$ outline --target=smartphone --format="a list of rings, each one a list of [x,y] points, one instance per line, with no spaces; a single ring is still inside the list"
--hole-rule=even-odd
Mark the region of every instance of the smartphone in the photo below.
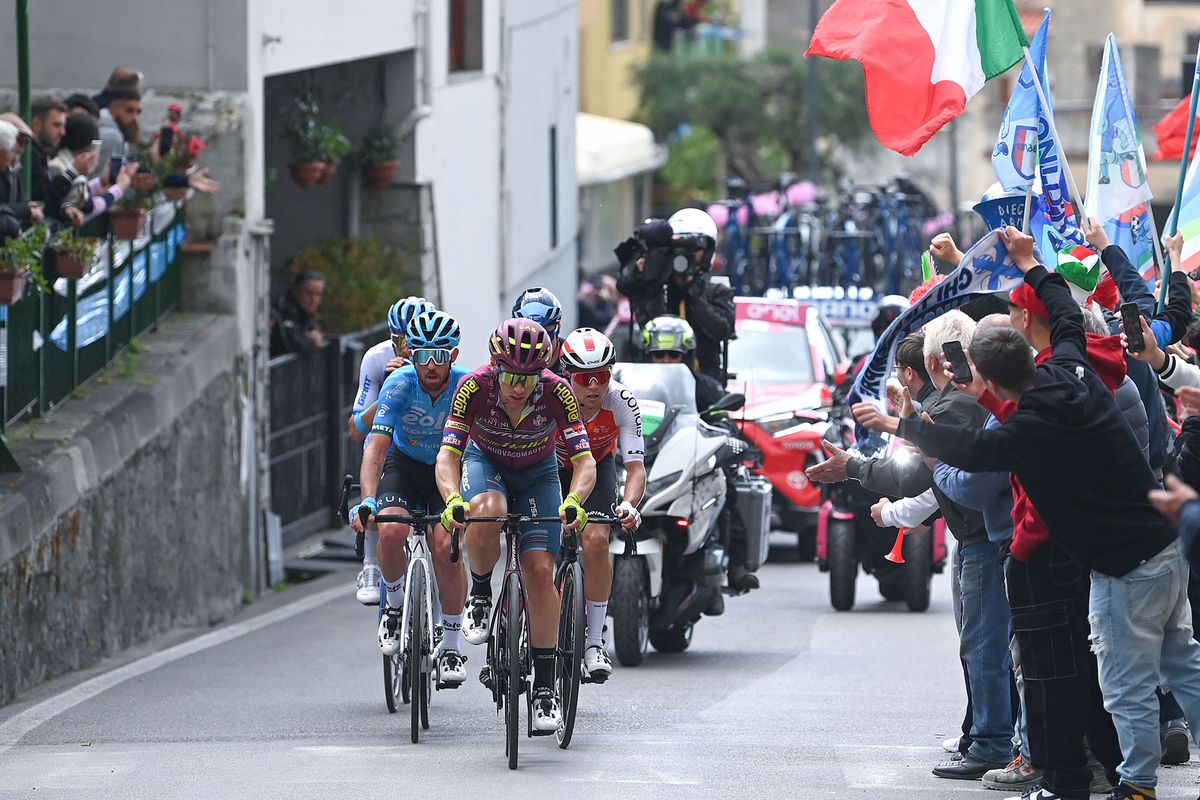
[[[942,351],[951,365],[953,376],[953,381],[958,384],[970,384],[973,380],[973,374],[961,343],[955,339],[942,344]]]
[[[122,156],[118,155],[114,155],[110,158],[109,175],[109,183],[112,183],[116,181],[123,164]]]
[[[1141,314],[1136,303],[1130,302],[1120,305],[1120,311],[1124,332],[1126,336],[1129,352],[1134,353],[1144,351],[1146,346],[1141,326]]]

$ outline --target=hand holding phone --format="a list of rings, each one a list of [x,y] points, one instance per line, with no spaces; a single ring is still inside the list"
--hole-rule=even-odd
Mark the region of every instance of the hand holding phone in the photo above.
[[[942,344],[942,351],[950,364],[953,375],[953,381],[957,384],[971,384],[974,377],[964,350],[960,342],[955,339]]]
[[[1132,353],[1142,352],[1147,347],[1142,331],[1140,310],[1135,302],[1121,304],[1120,309],[1123,330],[1128,344],[1128,350]]]

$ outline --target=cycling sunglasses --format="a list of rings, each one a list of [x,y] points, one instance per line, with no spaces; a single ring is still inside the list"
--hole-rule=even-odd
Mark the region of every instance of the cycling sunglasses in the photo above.
[[[500,382],[509,386],[516,387],[522,387],[532,385],[540,378],[540,374],[517,373],[508,371],[503,369],[497,369],[497,375]]]
[[[570,375],[572,382],[585,387],[606,385],[611,380],[611,369],[606,367],[601,369],[572,371]]]
[[[390,334],[390,339],[394,350],[398,352],[406,347],[406,337],[402,334],[394,334]]]
[[[437,365],[443,365],[449,362],[452,354],[451,350],[439,348],[419,348],[412,351],[412,360],[418,365],[426,365],[431,362]]]

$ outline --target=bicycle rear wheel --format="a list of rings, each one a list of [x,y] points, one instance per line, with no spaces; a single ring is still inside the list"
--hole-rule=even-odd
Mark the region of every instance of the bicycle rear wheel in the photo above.
[[[410,683],[411,707],[411,742],[418,743],[422,714],[427,718],[427,709],[428,695],[426,688],[425,671],[423,666],[424,660],[425,584],[425,576],[422,563],[416,560],[409,576],[407,590],[409,599],[407,641],[407,670]]]
[[[505,715],[506,737],[506,753],[510,770],[516,770],[518,761],[518,744],[520,728],[520,707],[523,678],[522,672],[521,641],[525,621],[520,580],[515,573],[508,577],[505,589],[506,615],[505,647],[507,682],[507,691]]]
[[[556,680],[562,705],[562,719],[556,732],[556,737],[559,747],[564,749],[569,746],[573,732],[581,677],[581,667],[586,639],[585,635],[586,619],[582,579],[582,568],[577,561],[573,561],[565,568],[560,589],[561,599],[556,666]]]

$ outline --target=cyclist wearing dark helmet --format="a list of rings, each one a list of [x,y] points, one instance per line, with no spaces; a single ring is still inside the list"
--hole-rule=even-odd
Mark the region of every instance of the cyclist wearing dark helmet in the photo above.
[[[573,531],[587,524],[583,503],[595,484],[596,468],[577,401],[566,381],[546,369],[556,345],[543,327],[531,319],[513,318],[501,324],[489,339],[490,363],[466,375],[455,394],[436,463],[437,484],[446,504],[442,522],[447,526],[464,527],[452,517],[456,509],[489,517],[507,515],[510,496],[521,512],[536,517],[555,507],[565,525],[569,507],[577,514],[569,526]],[[562,717],[554,687],[559,600],[553,580],[562,524],[523,528],[520,538],[520,559],[526,583],[530,625],[530,652],[533,664],[533,727],[540,731],[555,731]],[[477,523],[466,530],[465,543],[471,567],[471,587],[462,634],[470,644],[487,641],[491,596],[491,574],[500,553],[500,523]],[[555,446],[561,434],[574,470],[567,498],[561,496]]]
[[[550,337],[553,344],[553,351],[549,360],[549,368],[557,374],[562,374],[559,362],[562,342],[560,335],[562,316],[562,306],[556,295],[548,289],[541,287],[532,287],[523,291],[517,298],[512,307],[512,317],[532,320],[542,326]]]

